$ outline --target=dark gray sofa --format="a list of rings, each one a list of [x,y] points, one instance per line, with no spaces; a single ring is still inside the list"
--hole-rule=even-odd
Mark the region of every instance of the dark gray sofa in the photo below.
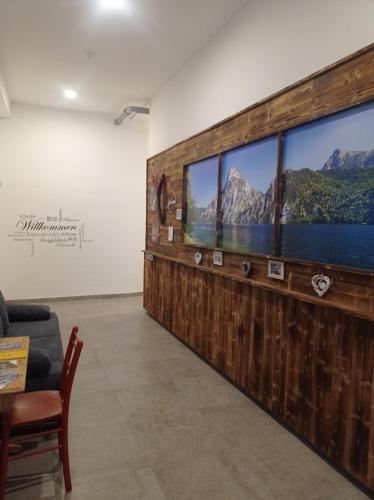
[[[49,306],[23,305],[6,304],[0,291],[0,323],[2,323],[2,329],[0,326],[0,335],[8,337],[25,336],[30,337],[30,347],[26,386],[26,392],[41,390],[55,390],[59,388],[59,384],[63,363],[63,350],[58,319],[56,314],[50,311]]]

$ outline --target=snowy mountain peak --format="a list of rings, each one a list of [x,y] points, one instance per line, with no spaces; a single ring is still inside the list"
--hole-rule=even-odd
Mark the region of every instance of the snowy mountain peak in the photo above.
[[[243,179],[243,177],[238,169],[234,168],[230,168],[229,172],[228,170],[227,178],[226,182],[234,178],[238,178]]]

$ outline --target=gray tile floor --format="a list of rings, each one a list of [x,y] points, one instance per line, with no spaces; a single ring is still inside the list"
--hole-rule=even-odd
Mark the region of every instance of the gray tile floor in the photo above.
[[[157,500],[294,500],[357,500],[368,498],[199,359],[146,314],[142,308],[142,297],[136,297],[55,302],[50,305],[59,315],[65,343],[73,325],[78,324],[85,343],[72,398],[70,427],[70,452],[73,480],[73,492],[69,496],[64,493],[61,470],[56,455],[48,454],[10,464],[7,499],[22,499]]]

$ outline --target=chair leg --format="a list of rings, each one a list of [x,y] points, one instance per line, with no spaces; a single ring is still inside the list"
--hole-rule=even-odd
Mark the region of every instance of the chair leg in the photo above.
[[[63,455],[62,446],[63,446],[62,431],[58,432],[58,436],[59,452],[59,459],[61,463],[63,460]]]
[[[2,439],[1,448],[0,476],[0,500],[3,500],[5,495],[5,490],[7,475],[8,463],[9,445],[10,429],[9,416],[6,412],[2,415],[1,430],[1,435]]]
[[[62,425],[62,452],[63,472],[64,474],[65,488],[67,492],[73,491],[72,490],[71,476],[69,460],[68,437],[68,421],[66,416],[64,415]]]

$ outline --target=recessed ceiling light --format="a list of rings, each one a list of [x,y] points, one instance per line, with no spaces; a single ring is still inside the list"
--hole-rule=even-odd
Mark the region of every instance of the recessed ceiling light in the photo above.
[[[101,4],[104,8],[111,9],[122,9],[124,6],[124,0],[101,0]]]
[[[77,96],[77,92],[75,90],[71,89],[66,89],[64,92],[64,96],[68,99],[75,99]]]

